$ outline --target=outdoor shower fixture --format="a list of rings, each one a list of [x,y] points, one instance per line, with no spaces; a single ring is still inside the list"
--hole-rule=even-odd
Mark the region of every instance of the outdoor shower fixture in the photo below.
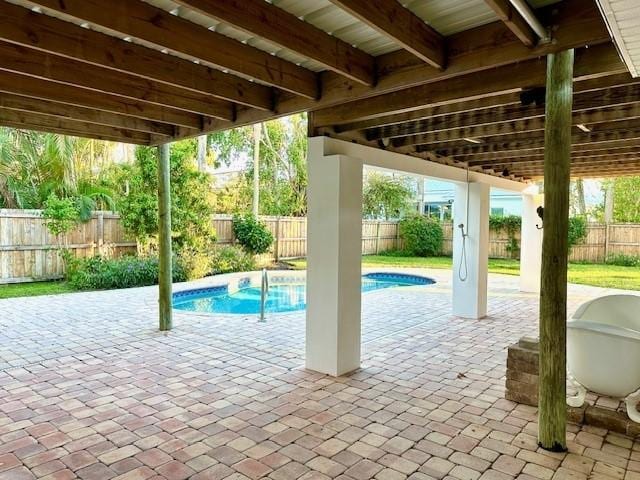
[[[467,168],[466,175],[466,195],[465,218],[465,223],[460,223],[458,226],[461,232],[462,238],[462,245],[460,262],[458,272],[458,277],[461,282],[465,282],[468,277],[468,270],[466,250],[466,243],[468,235],[469,213],[469,189],[470,185],[469,180],[469,171]]]

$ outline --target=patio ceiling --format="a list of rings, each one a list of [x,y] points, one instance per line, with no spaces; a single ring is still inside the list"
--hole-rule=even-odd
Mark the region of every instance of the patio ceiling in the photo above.
[[[576,47],[573,173],[584,177],[640,173],[640,83],[632,79],[614,47],[597,5],[592,0],[530,1],[540,22],[551,31],[551,41],[541,41],[508,0],[416,0],[400,3],[396,0],[242,0],[0,0],[0,121],[1,125],[141,144],[153,145],[309,110],[311,134],[327,135],[514,179],[536,178],[542,174],[544,106],[539,102],[544,95],[546,54]]]

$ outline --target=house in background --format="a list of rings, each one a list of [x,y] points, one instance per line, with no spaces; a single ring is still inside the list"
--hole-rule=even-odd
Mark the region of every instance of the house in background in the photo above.
[[[438,218],[442,220],[447,220],[452,218],[454,205],[454,187],[453,183],[430,179],[423,179],[422,184],[418,183],[416,191],[416,209],[424,213]],[[498,189],[491,189],[490,202],[490,214],[504,216],[509,215],[516,215],[520,216],[522,212],[522,198],[520,194]]]

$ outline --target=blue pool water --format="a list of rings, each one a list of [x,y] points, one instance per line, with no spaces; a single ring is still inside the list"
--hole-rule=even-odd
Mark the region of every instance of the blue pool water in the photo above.
[[[191,290],[176,293],[173,297],[174,308],[188,311],[208,313],[259,314],[260,308],[260,288],[248,286],[230,294],[226,286],[221,286]],[[296,282],[294,278],[289,282],[273,283],[270,287],[265,307],[267,313],[288,312],[303,310],[306,306],[306,287],[304,283]],[[377,273],[370,273],[362,276],[362,291],[366,292],[374,290],[397,287],[423,285],[429,285],[435,283],[432,279],[422,276],[403,274]]]

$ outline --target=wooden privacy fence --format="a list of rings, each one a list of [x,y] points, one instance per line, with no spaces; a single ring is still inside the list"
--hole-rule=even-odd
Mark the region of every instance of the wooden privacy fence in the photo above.
[[[48,232],[39,210],[0,210],[0,283],[7,283],[58,278],[63,274],[63,265],[58,253],[60,247],[57,239]],[[118,256],[136,251],[136,243],[128,239],[120,223],[119,216],[110,212],[95,212],[90,221],[81,225],[69,235],[67,247],[78,257],[88,257],[99,253],[108,256]],[[570,260],[599,263],[614,255],[640,256],[640,224],[590,224],[587,229],[587,237],[583,243],[573,248]],[[306,256],[306,217],[261,217],[275,238],[272,252],[264,257],[275,261]],[[398,223],[394,221],[363,220],[362,237],[362,250],[364,254],[375,254],[388,250],[401,248]],[[496,258],[511,258],[512,254],[508,249],[509,239],[505,232],[490,231],[489,256]],[[213,220],[219,244],[232,244],[234,240],[232,230],[232,216],[216,215]],[[451,222],[443,223],[444,238],[442,255],[451,255],[454,228]],[[514,236],[520,244],[519,232]]]
[[[109,256],[119,256],[126,253],[136,252],[136,242],[127,239],[118,215],[108,212],[96,212],[88,222],[80,224],[66,239],[66,245],[60,243],[57,238],[49,233],[40,210],[20,210],[0,209],[0,283],[13,283],[37,280],[60,278],[64,272],[63,263],[58,253],[61,247],[70,249],[77,257],[89,257],[99,253]]]

